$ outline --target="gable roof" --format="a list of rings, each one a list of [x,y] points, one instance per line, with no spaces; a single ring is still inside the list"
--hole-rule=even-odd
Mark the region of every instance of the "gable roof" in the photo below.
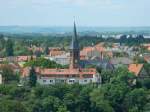
[[[147,63],[150,63],[150,56],[145,56],[144,59]]]
[[[128,65],[133,63],[133,60],[127,57],[116,57],[118,58],[113,58],[110,60],[112,64],[116,65],[119,64],[123,64]]]
[[[141,71],[143,67],[143,64],[130,64],[128,68],[129,71],[133,73],[137,76],[138,76]]]

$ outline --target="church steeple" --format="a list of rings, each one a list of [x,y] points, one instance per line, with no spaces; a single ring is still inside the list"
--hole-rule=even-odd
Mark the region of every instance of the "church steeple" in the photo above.
[[[70,67],[71,69],[75,68],[79,68],[79,67],[80,53],[78,40],[77,37],[77,31],[75,22],[74,21],[74,26],[72,40],[70,46]]]
[[[70,50],[74,50],[72,49],[76,50],[75,49],[79,50],[79,46],[77,37],[77,33],[75,21],[74,22],[74,26],[72,39],[70,47]]]

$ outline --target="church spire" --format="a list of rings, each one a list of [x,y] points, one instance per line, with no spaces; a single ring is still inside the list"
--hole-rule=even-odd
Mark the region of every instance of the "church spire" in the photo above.
[[[76,50],[74,49],[79,50],[79,46],[77,36],[76,24],[74,20],[74,26],[72,39],[70,47],[70,50],[74,50],[72,49]]]
[[[74,37],[77,38],[77,34],[76,25],[75,20],[74,22]]]
[[[70,67],[71,69],[78,68],[79,68],[79,67],[80,53],[78,41],[77,37],[77,33],[75,21],[74,24],[73,33],[72,40],[70,46]]]

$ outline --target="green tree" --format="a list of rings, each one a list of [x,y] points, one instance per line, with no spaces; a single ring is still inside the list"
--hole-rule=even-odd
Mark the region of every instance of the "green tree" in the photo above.
[[[147,92],[142,88],[138,88],[140,89],[134,89],[134,90],[129,92],[125,97],[125,102],[126,108],[128,111],[131,110],[136,110],[134,109],[139,110],[137,112],[143,111],[144,106],[146,105],[148,101],[147,96]]]
[[[8,100],[1,100],[0,103],[0,112],[27,112],[27,111],[26,107],[19,102],[20,101]]]
[[[2,73],[3,82],[6,84],[11,82],[14,81],[18,82],[19,78],[19,76],[15,74],[14,73],[14,72],[10,66],[6,64],[7,65],[3,65],[0,67],[1,75]]]
[[[105,99],[105,92],[107,91],[103,91],[103,88],[99,88],[101,89],[96,89],[92,92],[90,93],[91,99],[90,97],[91,101],[92,105],[91,103],[92,112],[114,112],[114,110],[110,103],[111,103],[109,100]]]
[[[34,67],[32,66],[30,70],[29,79],[29,83],[30,87],[32,87],[36,86],[37,78],[37,77]]]
[[[6,43],[6,47],[5,45],[6,49],[6,56],[13,56],[14,54],[13,43],[9,38]]]
[[[60,106],[57,111],[58,112],[69,112],[65,106]]]
[[[49,53],[49,48],[50,47],[46,46],[44,52],[47,56]]]

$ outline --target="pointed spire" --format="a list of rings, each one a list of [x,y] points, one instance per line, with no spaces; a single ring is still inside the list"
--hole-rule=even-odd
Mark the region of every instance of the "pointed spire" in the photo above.
[[[74,20],[74,34],[75,40],[77,37],[77,35],[76,24]]]
[[[79,49],[78,41],[77,37],[77,33],[75,21],[74,22],[74,26],[72,39],[70,47],[71,50],[75,49]]]

